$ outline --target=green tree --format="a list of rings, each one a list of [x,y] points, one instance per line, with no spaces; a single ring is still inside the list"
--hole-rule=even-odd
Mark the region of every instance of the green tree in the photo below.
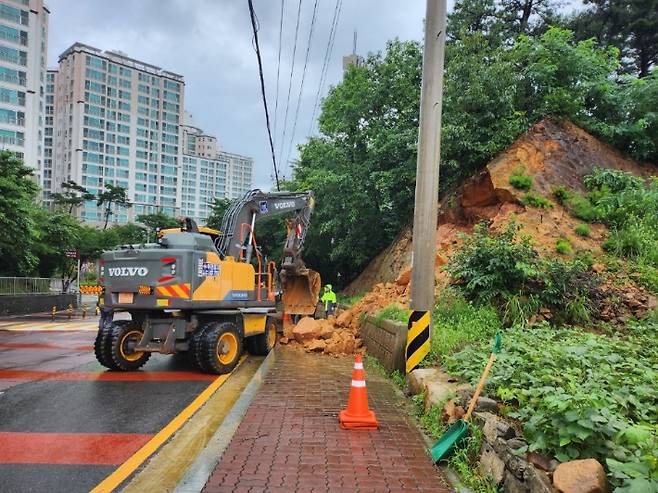
[[[52,196],[54,203],[64,209],[68,209],[68,213],[72,214],[74,210],[86,201],[95,199],[94,195],[88,192],[86,188],[78,184],[74,180],[69,180],[61,184],[63,192],[52,193]]]
[[[308,264],[319,270],[325,279],[336,283],[339,274],[346,280],[354,278],[373,256],[389,243],[410,218],[413,204],[416,145],[421,74],[421,50],[417,43],[403,43],[397,40],[388,43],[386,52],[370,55],[361,67],[352,67],[346,72],[343,82],[332,89],[324,102],[319,124],[323,136],[312,139],[300,148],[300,161],[296,166],[293,187],[299,190],[311,189],[315,192],[318,206],[315,210],[304,256]]]
[[[139,215],[136,217],[137,222],[144,224],[147,228],[147,233],[150,240],[152,234],[159,229],[175,228],[179,226],[180,222],[175,218],[161,212],[151,214]]]
[[[211,228],[217,229],[217,230],[221,229],[223,218],[225,213],[228,209],[234,202],[233,200],[227,198],[223,198],[215,197],[211,205],[211,212],[206,221],[206,225]]]
[[[32,170],[26,166],[9,151],[0,151],[0,232],[0,272],[4,275],[17,275],[21,276],[30,275],[36,266],[38,261],[31,248],[32,244],[37,240],[38,236],[35,226],[34,214],[36,206],[34,202],[37,196],[38,188],[32,176]]]
[[[67,291],[70,285],[77,277],[77,261],[66,256],[66,250],[77,250],[80,243],[80,236],[81,224],[67,213],[58,212],[52,213],[44,208],[39,207],[34,211],[35,224],[38,234],[38,239],[30,246],[35,256],[39,259],[37,272],[40,277],[52,277],[57,275],[61,277],[63,293]]]
[[[588,8],[571,17],[569,27],[574,30],[578,39],[596,38],[601,44],[609,44],[615,46],[621,51],[624,71],[633,71],[641,77],[645,77],[649,75],[653,66],[658,62],[658,0],[635,0],[631,1],[615,0],[584,0]]]
[[[114,244],[112,246],[135,244],[141,244],[147,242],[147,230],[141,226],[133,223],[127,223],[129,224],[115,225],[104,231],[106,234],[105,242]]]
[[[103,230],[107,229],[108,224],[110,217],[114,213],[112,209],[117,207],[128,208],[132,205],[128,198],[126,189],[120,186],[116,186],[109,183],[105,185],[106,190],[100,193],[97,198],[97,204],[99,207],[104,206],[104,223]]]

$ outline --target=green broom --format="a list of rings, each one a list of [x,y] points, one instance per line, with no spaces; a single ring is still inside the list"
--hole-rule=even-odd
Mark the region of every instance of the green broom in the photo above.
[[[495,336],[491,353],[489,359],[464,417],[451,425],[431,449],[432,461],[437,462],[448,456],[456,445],[468,434],[469,424],[469,420],[474,409],[478,398],[484,386],[489,373],[493,364],[496,359],[496,355],[500,353],[502,342],[502,334],[499,330]]]

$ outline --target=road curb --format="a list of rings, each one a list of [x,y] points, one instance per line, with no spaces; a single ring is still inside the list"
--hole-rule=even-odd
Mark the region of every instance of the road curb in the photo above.
[[[223,453],[230,443],[250,404],[263,382],[265,377],[276,358],[276,350],[269,353],[225,418],[220,426],[197,457],[173,491],[177,493],[197,493],[202,491],[208,479],[216,467]]]

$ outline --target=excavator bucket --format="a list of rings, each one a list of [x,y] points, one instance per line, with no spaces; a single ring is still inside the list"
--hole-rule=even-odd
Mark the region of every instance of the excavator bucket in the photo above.
[[[315,312],[318,302],[321,285],[320,273],[310,269],[305,269],[294,273],[284,271],[281,273],[282,289],[282,300],[285,312],[294,315],[308,315],[312,316]]]

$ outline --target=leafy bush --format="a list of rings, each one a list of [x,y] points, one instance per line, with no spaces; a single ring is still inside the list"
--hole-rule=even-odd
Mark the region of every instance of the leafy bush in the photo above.
[[[551,454],[562,461],[593,456],[607,465],[611,481],[615,486],[635,487],[637,491],[654,491],[658,486],[658,462],[655,455],[658,445],[658,389],[655,384],[658,379],[658,347],[655,343],[656,325],[632,326],[628,337],[606,337],[570,329],[554,329],[544,324],[530,330],[517,328],[509,329],[505,332],[504,349],[488,382],[488,390],[512,406],[511,416],[522,421],[530,450]],[[470,347],[444,360],[447,370],[477,383],[489,347],[488,342]]]
[[[509,183],[515,188],[521,190],[529,190],[532,186],[533,181],[532,177],[525,175],[525,170],[522,166],[518,168],[516,168],[509,178]]]
[[[577,218],[587,222],[595,222],[599,220],[599,215],[597,210],[587,198],[581,195],[576,194],[572,194],[565,202],[567,208],[570,212],[573,215]]]
[[[452,257],[448,267],[449,272],[459,283],[467,298],[483,304],[492,302],[500,306],[507,296],[525,290],[526,284],[535,280],[538,274],[537,269],[538,254],[531,245],[529,237],[524,236],[517,240],[516,235],[521,226],[512,221],[503,232],[494,232],[489,230],[485,222],[476,226],[471,236],[465,236],[462,248]]]
[[[571,254],[573,250],[572,249],[570,242],[565,238],[561,238],[556,241],[556,249],[557,253],[562,254]]]
[[[554,204],[544,197],[539,195],[532,192],[528,192],[522,197],[521,202],[523,205],[539,208],[552,208]]]
[[[572,195],[565,186],[557,186],[552,189],[552,193],[557,202],[561,205],[565,205],[566,202]]]
[[[430,356],[425,360],[427,365],[436,363],[443,357],[463,348],[469,343],[490,340],[497,331],[503,327],[496,311],[492,306],[486,305],[477,306],[466,300],[460,292],[450,287],[442,291],[437,301],[433,317],[433,323]]]
[[[505,325],[525,324],[541,307],[548,307],[557,323],[583,323],[589,320],[589,313],[595,309],[592,295],[598,284],[598,278],[592,273],[587,272],[590,264],[580,259],[568,262],[556,259],[542,260],[532,246],[528,237],[517,238],[518,225],[511,222],[504,232],[489,231],[485,224],[478,225],[472,236],[466,236],[462,247],[451,259],[448,269],[468,300],[474,301],[480,307],[491,304],[497,309]],[[570,252],[572,247],[564,240]]]
[[[590,229],[588,225],[586,224],[580,224],[576,226],[574,232],[578,235],[582,237],[589,237],[590,235]]]
[[[611,193],[618,193],[622,191],[631,189],[638,190],[644,188],[644,180],[629,173],[620,170],[595,167],[592,174],[584,177],[583,182],[586,188],[591,191],[600,190],[605,190]]]

